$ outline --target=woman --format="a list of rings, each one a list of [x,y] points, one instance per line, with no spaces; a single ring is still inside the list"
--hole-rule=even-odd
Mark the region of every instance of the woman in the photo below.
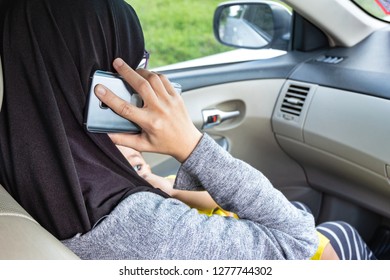
[[[245,163],[231,157],[206,135],[202,135],[192,124],[181,98],[166,79],[144,70],[133,71],[141,61],[144,51],[144,43],[141,27],[133,9],[122,0],[21,0],[13,3],[5,18],[2,51],[5,80],[5,98],[0,117],[1,167],[0,182],[19,203],[48,230],[82,258],[89,259],[309,259],[318,247],[318,238],[311,215],[292,206],[282,194],[276,190],[262,174]],[[138,176],[107,135],[86,133],[83,118],[91,74],[97,69],[117,72],[124,77],[141,96],[145,104],[144,108],[138,109],[126,106],[104,87],[98,86],[95,91],[104,102],[142,127],[142,133],[128,137],[112,134],[115,143],[129,146],[138,150],[166,153],[183,163],[175,182],[175,188],[205,188],[219,205],[238,214],[240,219],[202,215],[160,190],[155,188]]]

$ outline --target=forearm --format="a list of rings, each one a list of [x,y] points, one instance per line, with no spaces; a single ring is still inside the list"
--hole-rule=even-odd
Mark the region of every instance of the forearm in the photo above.
[[[172,194],[171,196],[185,203],[191,207],[196,208],[200,210],[213,209],[219,206],[216,203],[206,191],[195,191],[177,190],[173,190]]]
[[[260,172],[244,162],[234,158],[229,154],[218,146],[209,136],[204,135],[200,142],[188,159],[183,164],[178,174],[175,184],[175,188],[196,188],[200,186],[207,190],[215,201],[219,205],[224,209],[235,213],[242,219],[247,219],[255,222],[271,230],[277,239],[282,238],[291,238],[297,240],[304,251],[306,246],[311,246],[316,247],[318,239],[314,227],[314,220],[312,216],[297,209],[277,190],[273,187],[266,177]]]
[[[261,213],[266,214],[269,209],[279,208],[280,215],[289,210],[296,210],[280,192],[274,188],[267,178],[263,174],[246,163],[233,157],[227,152],[219,147],[206,133],[196,148],[187,160],[181,167],[178,173],[175,183],[174,188],[185,190],[206,189],[219,206],[227,210],[237,212],[241,218],[259,215],[253,215],[253,207],[260,207]]]

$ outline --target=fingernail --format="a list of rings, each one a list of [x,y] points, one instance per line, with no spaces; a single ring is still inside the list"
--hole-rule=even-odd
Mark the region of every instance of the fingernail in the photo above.
[[[101,85],[97,85],[95,88],[95,92],[97,95],[104,96],[106,93],[106,89]]]
[[[123,66],[124,62],[121,58],[116,58],[113,63],[113,64],[115,68]]]

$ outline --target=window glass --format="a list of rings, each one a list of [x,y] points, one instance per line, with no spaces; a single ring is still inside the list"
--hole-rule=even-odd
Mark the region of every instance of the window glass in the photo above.
[[[390,22],[390,0],[351,0],[354,2],[364,10],[368,13],[378,18],[379,19]]]
[[[155,0],[151,1],[139,0],[127,0],[133,7],[137,13],[144,31],[146,49],[150,53],[149,68],[157,67],[201,57],[233,49],[222,45],[214,38],[213,29],[213,18],[214,12],[221,0],[185,0],[181,1],[173,0]]]
[[[234,49],[221,44],[215,39],[213,31],[213,18],[214,12],[217,7],[224,0],[185,0],[181,1],[173,0],[155,0],[151,1],[139,0],[126,0],[136,11],[140,19],[144,33],[146,50],[150,53],[149,68],[153,68],[219,53],[232,50]]]

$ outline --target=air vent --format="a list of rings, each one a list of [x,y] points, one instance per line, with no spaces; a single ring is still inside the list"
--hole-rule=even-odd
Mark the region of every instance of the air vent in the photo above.
[[[290,114],[296,116],[300,116],[301,113],[307,96],[310,89],[309,87],[302,86],[291,84],[288,89],[283,100],[280,110],[284,113]]]
[[[339,56],[335,56],[323,55],[319,57],[314,61],[321,62],[331,64],[337,64],[343,61],[344,59],[344,57]]]

